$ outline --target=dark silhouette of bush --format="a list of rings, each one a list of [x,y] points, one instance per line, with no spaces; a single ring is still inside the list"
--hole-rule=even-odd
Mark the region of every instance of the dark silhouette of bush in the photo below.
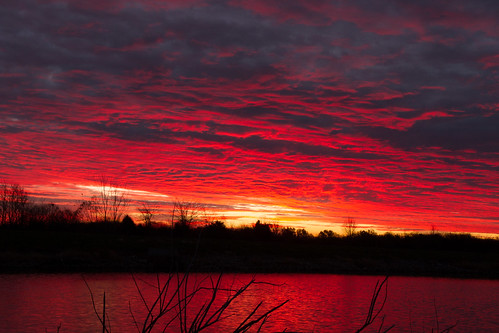
[[[126,214],[121,223],[122,227],[126,230],[131,230],[135,229],[135,223],[132,218],[128,215],[127,216]]]
[[[296,229],[291,227],[282,227],[279,231],[279,235],[280,239],[287,240],[292,240],[296,238]]]
[[[323,230],[318,234],[318,238],[320,239],[327,240],[334,239],[340,237],[339,234],[336,233],[331,230]]]
[[[68,209],[62,209],[58,206],[52,203],[53,204],[30,204],[27,210],[26,219],[26,225],[33,227],[45,227],[53,225],[75,224],[80,222],[77,211],[72,211]]]
[[[218,220],[203,227],[203,232],[206,236],[210,237],[219,238],[226,237],[228,234],[228,229],[223,221]]]
[[[306,230],[302,228],[297,230],[296,231],[296,238],[299,239],[303,240],[308,239],[312,239],[313,237],[313,235],[306,231]]]
[[[256,239],[265,240],[271,240],[274,234],[271,229],[271,225],[267,223],[262,223],[259,219],[255,224],[253,228],[253,233]]]

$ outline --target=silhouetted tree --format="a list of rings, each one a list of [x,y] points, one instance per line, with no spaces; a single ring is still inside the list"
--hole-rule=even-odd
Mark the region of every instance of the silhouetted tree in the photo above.
[[[358,232],[358,236],[367,238],[370,237],[376,237],[377,235],[376,231],[372,229],[367,229],[369,230],[360,230],[362,231]]]
[[[296,231],[296,237],[302,239],[306,239],[314,237],[304,229],[302,228]]]
[[[436,224],[432,223],[431,226],[431,234],[434,235],[438,233],[438,230]]]
[[[27,217],[26,217],[28,224],[33,225],[39,225],[62,224],[75,223],[79,222],[78,217],[77,211],[72,211],[69,209],[62,209],[58,206],[52,203],[50,204],[29,204],[27,211]]]
[[[227,229],[225,222],[218,220],[211,223],[206,227],[219,230],[223,230]]]
[[[107,178],[101,176],[100,183],[100,193],[92,198],[92,203],[97,219],[106,222],[116,222],[120,221],[128,204],[128,200],[126,197],[126,191],[120,188],[115,184],[111,183]]]
[[[329,239],[338,237],[338,234],[334,232],[331,230],[323,230],[318,234],[318,238],[323,239]]]
[[[172,224],[175,223],[178,228],[190,228],[194,222],[199,221],[202,216],[204,211],[204,207],[202,204],[195,202],[175,200],[173,204],[172,213]]]
[[[27,194],[24,189],[20,185],[16,184],[8,184],[4,183],[0,185],[0,224],[23,224],[26,220],[26,216],[28,204],[28,198]]]
[[[223,237],[227,235],[227,228],[224,222],[224,221],[217,220],[207,225],[204,228],[209,236],[216,237]]]
[[[9,199],[8,201],[9,195],[9,185],[3,183],[1,184],[0,185],[0,223],[2,224],[6,224],[8,220],[9,204]]]
[[[141,214],[141,217],[144,224],[144,226],[149,227],[152,225],[152,219],[154,214],[154,210],[148,202],[142,202],[142,205],[138,209]]]
[[[345,221],[343,228],[344,227],[345,234],[350,237],[355,235],[356,234],[357,224],[355,220],[351,217],[348,217]]]
[[[267,223],[263,223],[259,220],[258,219],[253,228],[255,236],[260,239],[268,239],[272,237],[273,233],[271,229],[271,225]]]
[[[128,229],[133,229],[135,227],[135,223],[132,218],[128,215],[125,215],[125,216],[122,221],[122,226]]]
[[[284,239],[292,239],[296,237],[296,229],[292,227],[282,227],[279,231],[279,236]]]
[[[93,201],[92,199],[90,200],[86,200],[82,201],[78,207],[75,212],[76,218],[81,222],[93,222],[97,221],[97,212]]]

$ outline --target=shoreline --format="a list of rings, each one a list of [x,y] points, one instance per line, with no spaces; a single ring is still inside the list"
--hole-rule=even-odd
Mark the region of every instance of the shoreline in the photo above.
[[[372,235],[368,238],[296,239],[266,239],[229,235],[222,236],[205,234],[201,237],[195,233],[171,236],[171,233],[161,231],[147,232],[106,232],[63,230],[0,229],[0,274],[46,273],[50,274],[65,273],[153,273],[180,271],[215,273],[263,273],[368,275],[465,278],[498,280],[499,276],[499,241],[468,238],[448,239],[428,236],[412,239],[395,239]]]
[[[400,276],[421,277],[499,280],[498,270],[479,269],[475,270],[442,262],[409,262],[401,260],[393,261],[383,267],[378,266],[380,261],[370,260],[370,265],[363,265],[353,261],[351,257],[343,257],[340,263],[338,258],[328,260],[323,258],[297,261],[293,258],[269,258],[264,262],[253,260],[251,264],[247,264],[248,257],[237,260],[239,264],[217,264],[220,260],[224,261],[228,258],[217,257],[208,259],[197,259],[195,265],[188,271],[194,273],[217,273],[230,274],[234,273],[251,274],[327,274],[350,275]],[[178,269],[171,269],[170,258],[150,257],[139,258],[135,257],[109,259],[103,260],[89,260],[80,256],[63,256],[59,254],[42,256],[38,254],[19,256],[19,254],[9,258],[2,252],[1,259],[0,274],[49,274],[96,273],[154,273],[185,272],[187,263],[177,265]]]

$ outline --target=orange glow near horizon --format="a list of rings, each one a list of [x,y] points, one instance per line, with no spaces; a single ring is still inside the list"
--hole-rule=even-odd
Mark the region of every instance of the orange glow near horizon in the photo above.
[[[485,226],[480,233],[471,228],[467,228],[468,224],[477,224],[481,222],[480,218],[464,218],[457,216],[460,212],[455,212],[453,217],[425,215],[418,211],[410,212],[405,212],[406,216],[398,212],[394,213],[375,205],[344,203],[329,207],[328,204],[306,205],[295,200],[287,203],[282,201],[276,201],[272,198],[235,196],[229,199],[222,196],[217,198],[209,195],[199,196],[190,195],[183,197],[142,190],[134,190],[127,187],[110,187],[120,192],[124,192],[130,202],[124,213],[131,215],[138,224],[142,221],[138,208],[144,203],[148,203],[154,210],[153,221],[161,223],[169,223],[173,201],[182,200],[200,203],[206,208],[206,213],[210,218],[222,220],[230,227],[251,226],[258,220],[284,227],[303,228],[316,235],[321,231],[327,229],[342,234],[344,221],[349,217],[353,217],[360,231],[370,229],[379,233],[392,232],[396,233],[415,232],[429,232],[432,227],[444,232],[462,232],[471,233],[478,236],[495,237],[497,232]],[[76,208],[81,202],[99,194],[102,188],[97,181],[85,185],[66,183],[55,183],[49,186],[45,185],[34,185],[26,188],[34,202],[52,202],[71,209]],[[222,201],[217,203],[216,198]],[[370,215],[365,215],[366,210]]]

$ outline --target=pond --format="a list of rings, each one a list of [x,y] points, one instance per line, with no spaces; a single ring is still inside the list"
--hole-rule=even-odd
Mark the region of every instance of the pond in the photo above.
[[[102,328],[96,313],[102,316],[104,292],[106,296],[106,318],[112,332],[137,332],[136,323],[140,328],[158,293],[157,285],[164,286],[169,276],[165,274],[112,274],[30,274],[0,275],[0,292],[2,296],[0,303],[0,332],[57,332],[59,326],[59,332],[100,332]],[[252,284],[224,311],[223,319],[206,331],[217,332],[233,331],[261,301],[257,316],[287,300],[288,302],[269,316],[261,331],[342,332],[354,332],[362,326],[366,318],[376,283],[382,281],[384,277],[322,274],[227,274],[222,276],[216,299],[211,307],[209,314],[220,307],[228,296],[227,290],[235,290],[245,285],[254,278],[257,283]],[[386,302],[382,311],[368,332],[377,331],[382,321],[385,328],[395,325],[392,332],[429,332],[456,325],[451,332],[486,332],[499,331],[499,281],[493,280],[409,277],[389,277],[386,288],[381,291],[375,310],[380,306],[386,295]],[[187,305],[183,313],[189,323],[212,296],[211,290],[202,288]],[[183,290],[188,294],[197,287],[209,287],[217,282],[218,274],[197,274],[190,274]],[[176,307],[155,326],[158,332],[169,318],[175,318],[166,331],[179,331]],[[175,275],[170,282],[170,290],[164,294],[174,303],[178,298],[175,292],[178,281]],[[91,294],[94,298],[95,312],[92,302]]]

